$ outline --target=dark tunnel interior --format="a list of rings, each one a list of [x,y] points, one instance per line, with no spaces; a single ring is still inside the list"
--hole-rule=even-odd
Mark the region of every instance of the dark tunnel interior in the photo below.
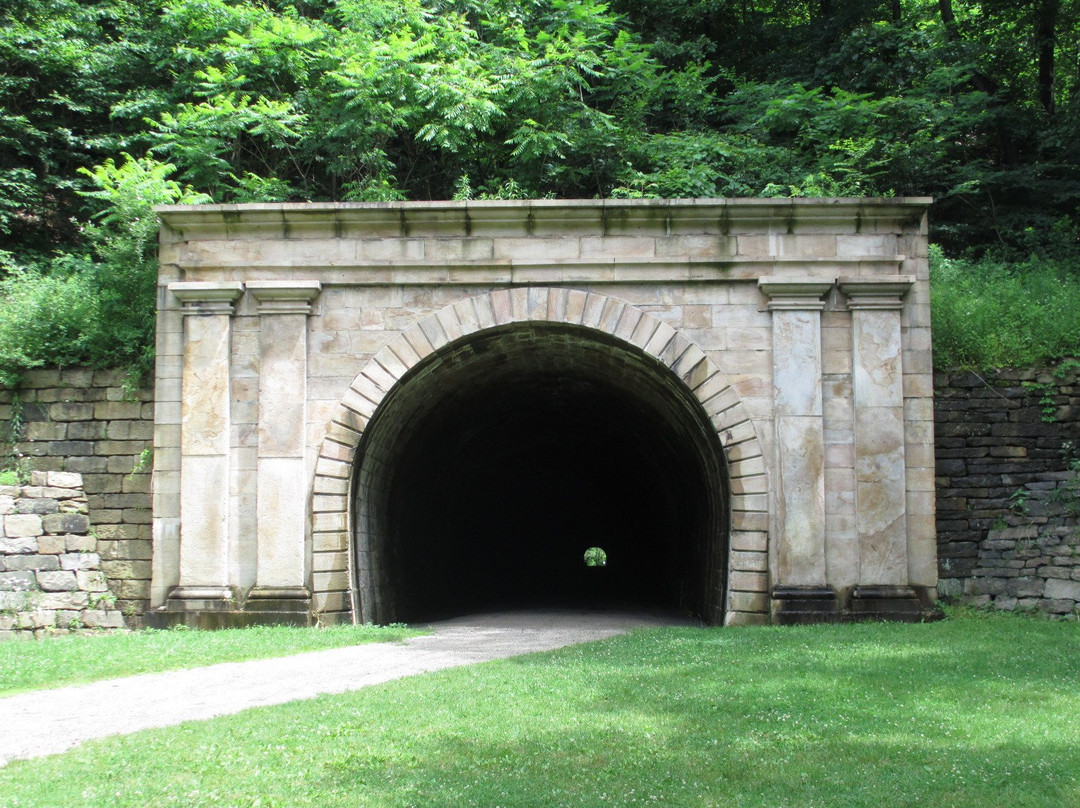
[[[715,434],[692,394],[665,368],[643,353],[585,329],[537,324],[483,332],[421,363],[385,400],[363,436],[356,497],[357,551],[361,598],[368,600],[365,616],[381,622],[428,620],[495,609],[567,607],[594,608],[664,608],[706,618],[718,614],[726,556],[726,487],[722,454]],[[595,545],[607,552],[605,566],[587,566],[583,554]]]

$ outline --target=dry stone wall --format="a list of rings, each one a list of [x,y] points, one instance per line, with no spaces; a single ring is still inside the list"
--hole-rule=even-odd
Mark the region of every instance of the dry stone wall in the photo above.
[[[153,390],[126,387],[124,372],[78,369],[29,371],[18,390],[0,389],[0,467],[16,467],[24,471],[81,473],[85,492],[87,511],[96,539],[95,551],[117,606],[134,626],[141,625],[141,616],[148,606],[151,568],[150,456],[153,433]]]
[[[1077,617],[1080,613],[1080,388],[1075,372],[1021,370],[1008,370],[985,376],[972,373],[939,373],[935,379],[939,595],[977,605],[1006,610],[1035,610],[1052,615]]]
[[[124,620],[102,570],[97,539],[91,529],[82,475],[69,472],[38,472],[31,473],[28,485],[0,486],[0,640],[52,635],[71,631],[124,627]]]

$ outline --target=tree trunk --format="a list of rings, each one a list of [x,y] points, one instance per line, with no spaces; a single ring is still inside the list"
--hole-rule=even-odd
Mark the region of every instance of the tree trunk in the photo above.
[[[945,29],[947,40],[951,42],[960,40],[960,35],[952,5],[952,0],[938,0],[938,4],[941,18]]]
[[[1038,92],[1039,100],[1045,111],[1052,114],[1054,110],[1054,68],[1057,20],[1060,8],[1060,0],[1043,0],[1040,6],[1036,24],[1036,33],[1038,72]]]

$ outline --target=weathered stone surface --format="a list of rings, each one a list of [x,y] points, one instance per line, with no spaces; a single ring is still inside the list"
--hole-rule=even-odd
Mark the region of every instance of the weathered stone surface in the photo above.
[[[89,531],[90,523],[89,516],[82,514],[54,514],[43,517],[43,526],[46,531],[53,534],[84,534]]]
[[[79,588],[76,577],[74,573],[69,571],[43,571],[36,573],[37,582],[43,592],[52,592],[73,591]]]
[[[96,570],[84,570],[80,569],[75,571],[78,589],[87,592],[105,592],[109,590],[107,581],[103,572]]]
[[[12,514],[3,517],[4,523],[4,534],[10,538],[36,537],[41,535],[45,532],[42,525],[42,519],[39,515],[27,514]]]
[[[1056,579],[1051,579],[1046,582],[1043,596],[1050,599],[1070,599],[1074,601],[1080,601],[1080,582],[1076,581]]]
[[[0,573],[0,592],[26,592],[31,590],[35,584],[35,577],[33,571],[6,571]]]
[[[29,554],[38,552],[39,541],[34,537],[25,537],[21,538],[12,538],[0,539],[0,554],[6,555],[13,554]]]

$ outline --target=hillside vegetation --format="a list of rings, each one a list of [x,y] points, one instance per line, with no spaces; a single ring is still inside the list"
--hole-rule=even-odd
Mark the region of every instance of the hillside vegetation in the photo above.
[[[1080,195],[1080,125],[1078,0],[670,0],[664,4],[621,0],[273,0],[6,0],[0,12],[0,296],[0,384],[42,364],[148,365],[153,331],[154,203],[503,198],[933,195],[933,239],[948,257],[937,277],[969,287],[1051,270],[1065,287],[1075,283]],[[1017,361],[1021,355],[973,356],[948,347],[943,354],[971,364]],[[1042,360],[1075,352],[1075,341],[1043,349]],[[941,304],[953,319],[964,308]]]

